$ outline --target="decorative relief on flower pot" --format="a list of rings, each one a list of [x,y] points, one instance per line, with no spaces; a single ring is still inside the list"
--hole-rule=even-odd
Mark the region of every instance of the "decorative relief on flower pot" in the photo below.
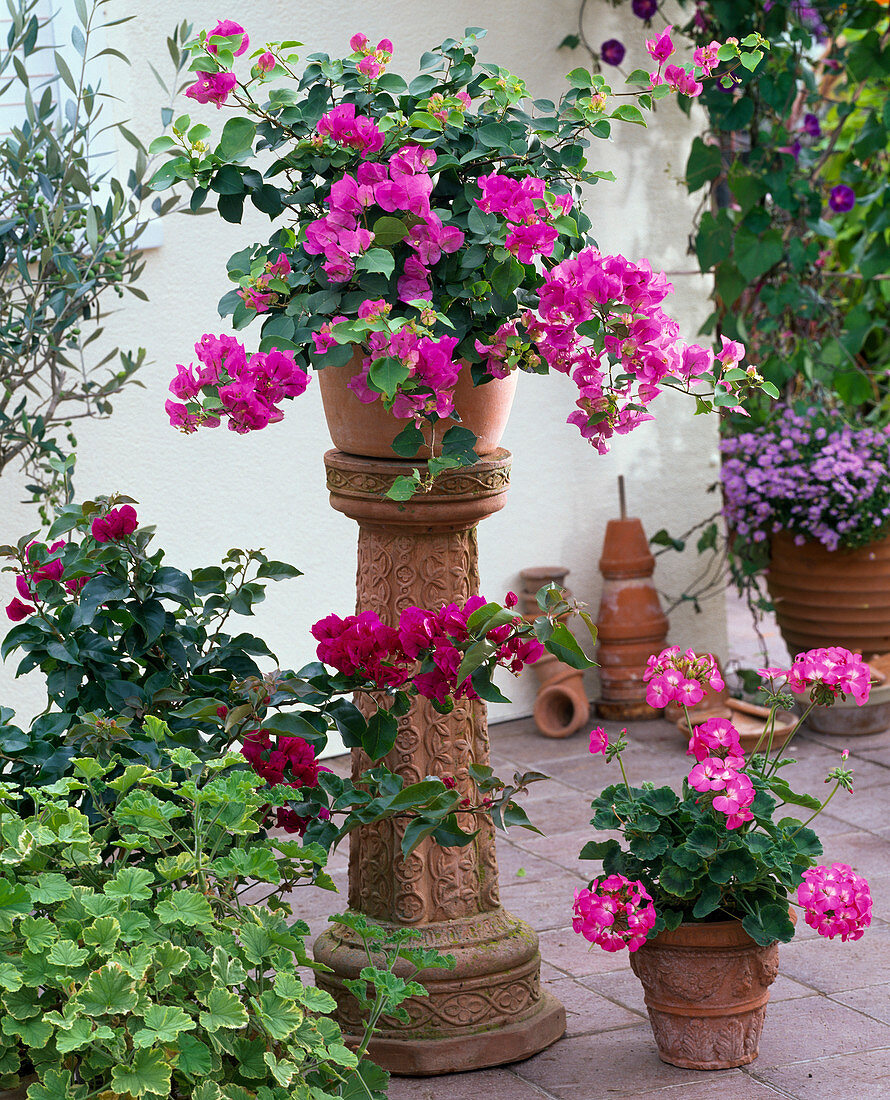
[[[756,1059],[771,985],[778,972],[778,944],[761,947],[747,935],[738,921],[680,925],[674,932],[663,932],[630,955],[631,966],[643,984],[646,1004],[661,1060],[684,1068],[713,1070],[745,1065]]]
[[[405,823],[390,821],[364,827],[350,837],[349,906],[392,928],[409,926],[421,933],[421,944],[455,956],[456,969],[421,975],[430,997],[407,1002],[409,1023],[390,1020],[370,1044],[370,1058],[395,1073],[425,1075],[490,1066],[527,1057],[558,1039],[565,1029],[565,1009],[539,987],[540,959],[536,934],[526,923],[506,913],[500,905],[493,828],[485,824],[473,842],[462,848],[442,848],[427,839],[405,860],[399,851]],[[470,468],[445,472],[431,490],[403,504],[382,499],[379,492],[403,472],[406,464],[331,452],[325,456],[332,506],[359,522],[357,609],[373,611],[392,626],[404,608],[462,602],[479,590],[475,524],[504,505],[509,472],[509,453],[501,451]],[[488,764],[489,746],[484,702],[462,699],[447,716],[437,712],[427,699],[417,698],[399,724],[398,739],[385,764],[411,783],[429,774],[453,776],[463,797],[476,795],[468,770],[470,763]],[[332,968],[316,982],[335,996],[347,1037],[358,1038],[362,1030],[343,979],[357,977],[367,958],[349,928],[333,927],[316,940],[315,957]],[[353,779],[370,764],[366,756],[353,749]],[[479,824],[466,814],[460,825],[470,831]]]

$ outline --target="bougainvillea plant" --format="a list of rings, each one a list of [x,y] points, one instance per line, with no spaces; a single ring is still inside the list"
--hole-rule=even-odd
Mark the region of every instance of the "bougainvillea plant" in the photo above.
[[[792,732],[792,738],[812,709],[852,695],[858,706],[868,701],[871,672],[860,656],[835,646],[798,655],[790,668],[766,668],[759,671],[770,712],[760,741],[747,756],[741,747],[739,733],[728,719],[713,717],[693,727],[688,711],[710,689],[723,687],[713,656],[670,648],[650,658],[646,674],[648,702],[659,707],[675,700],[686,712],[690,737],[688,752],[695,760],[678,794],[668,786],[629,785],[622,760],[624,737],[612,742],[602,728],[592,731],[589,750],[619,764],[623,781],[608,787],[592,802],[594,828],[620,832],[624,840],[591,841],[582,849],[581,858],[602,860],[604,875],[576,893],[573,923],[576,932],[607,950],[637,950],[649,939],[684,922],[737,919],[756,943],[788,942],[795,934],[788,905],[799,905],[807,923],[823,936],[857,940],[871,922],[872,903],[867,883],[847,865],[815,866],[823,847],[809,824],[841,788],[852,792],[852,773],[845,765],[847,753],[827,775],[833,786],[825,800],[795,792],[784,775],[795,761],[772,750],[777,710],[792,705],[791,694],[803,697],[803,712]],[[805,820],[788,813],[784,807],[798,807],[808,812]]]
[[[238,330],[262,316],[260,350],[252,355],[232,337],[205,334],[195,347],[199,366],[179,366],[167,407],[172,423],[186,431],[225,422],[236,432],[253,431],[281,418],[281,402],[304,391],[311,368],[351,366],[350,387],[361,402],[381,401],[405,427],[394,444],[397,455],[413,457],[438,422],[453,413],[453,389],[463,368],[478,385],[516,370],[568,373],[579,387],[570,419],[598,450],[646,418],[649,404],[665,386],[695,393],[698,411],[736,403],[760,377],[738,367],[745,349],[728,341],[717,354],[679,340],[679,327],[661,310],[671,285],[648,264],[598,252],[577,186],[610,176],[590,165],[590,138],[608,138],[616,122],[642,124],[654,101],[681,89],[697,95],[715,65],[709,56],[685,70],[672,63],[670,33],[649,42],[654,72],[640,70],[633,102],[615,99],[604,76],[576,68],[560,102],[532,98],[525,81],[497,65],[477,62],[478,28],[425,53],[411,82],[389,69],[394,46],[354,34],[346,58],[311,53],[300,68],[295,42],[271,43],[242,58],[249,36],[243,27],[226,22],[190,44],[196,78],[187,96],[232,111],[216,146],[208,146],[209,127],[184,115],[151,148],[171,155],[152,181],[158,190],[184,179],[192,186],[194,211],[214,196],[222,218],[239,223],[246,198],[276,224],[268,243],[248,246],[229,260],[229,276],[237,285],[219,304]],[[473,460],[473,434],[452,427],[452,436],[433,440],[439,469]],[[722,47],[735,64],[756,65],[766,44],[757,35]]]

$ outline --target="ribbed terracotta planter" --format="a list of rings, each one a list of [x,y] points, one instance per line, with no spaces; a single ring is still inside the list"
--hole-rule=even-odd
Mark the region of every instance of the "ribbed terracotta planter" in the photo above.
[[[366,404],[360,401],[346,383],[357,373],[360,356],[356,356],[343,367],[327,366],[317,372],[325,415],[333,444],[340,451],[361,456],[398,460],[392,449],[392,441],[411,421],[394,418],[380,400]],[[506,379],[495,379],[481,386],[473,387],[469,365],[464,364],[455,389],[455,408],[460,417],[460,424],[478,436],[475,450],[479,458],[493,454],[498,448],[505,429],[514,398],[518,375],[514,370]],[[458,422],[449,418],[435,424],[437,448],[445,432]],[[411,460],[430,458],[429,445],[421,448]],[[421,430],[429,443],[431,425],[424,423]]]
[[[778,944],[760,947],[747,934],[738,920],[721,922],[684,924],[673,932],[663,932],[630,955],[631,966],[643,984],[646,1004],[661,1060],[687,1069],[714,1070],[741,1066],[756,1060],[770,990],[778,969]]]
[[[769,595],[775,606],[777,623],[792,655],[817,647],[838,645],[860,654],[867,661],[872,655],[890,652],[890,537],[860,548],[829,551],[820,543],[811,540],[797,547],[791,535],[781,532],[771,537],[771,559],[767,579]]]

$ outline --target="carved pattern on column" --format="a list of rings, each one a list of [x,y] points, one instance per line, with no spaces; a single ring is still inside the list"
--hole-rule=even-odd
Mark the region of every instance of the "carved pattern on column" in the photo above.
[[[486,824],[473,843],[463,848],[444,848],[425,840],[405,861],[399,853],[404,824],[385,822],[363,829],[361,845],[351,846],[349,905],[378,919],[418,924],[455,919],[497,908],[499,901],[493,828]],[[357,609],[373,611],[392,626],[401,611],[412,605],[436,608],[450,602],[462,603],[479,589],[475,529],[407,535],[383,526],[362,524],[358,538]],[[468,764],[489,762],[484,703],[460,699],[450,715],[439,714],[427,700],[417,699],[399,725],[399,739],[385,762],[409,783],[420,781],[428,774],[453,774],[463,797],[476,793],[468,772]],[[362,753],[353,754],[353,780],[371,763]],[[461,826],[469,830],[477,824],[470,815],[462,815]]]

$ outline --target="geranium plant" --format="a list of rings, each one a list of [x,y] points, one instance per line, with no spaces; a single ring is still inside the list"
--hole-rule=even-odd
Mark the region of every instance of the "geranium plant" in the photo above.
[[[608,950],[637,950],[650,938],[687,922],[739,920],[755,943],[787,942],[795,934],[788,905],[799,905],[807,923],[828,938],[858,939],[870,923],[872,904],[867,883],[847,865],[815,866],[822,847],[810,823],[841,788],[852,791],[852,773],[843,765],[847,753],[827,777],[834,785],[825,800],[795,791],[786,778],[794,759],[771,752],[777,709],[793,704],[787,692],[803,697],[803,710],[792,736],[815,706],[829,705],[851,693],[859,706],[868,700],[870,672],[859,656],[835,646],[798,655],[789,669],[768,668],[760,671],[770,712],[759,745],[746,757],[731,721],[715,717],[693,727],[687,710],[702,698],[707,687],[723,687],[714,659],[674,647],[650,658],[647,674],[649,703],[657,707],[676,700],[686,711],[690,737],[688,752],[695,760],[678,794],[668,786],[630,786],[622,765],[623,737],[612,743],[601,728],[592,732],[590,750],[618,763],[624,780],[606,788],[592,803],[594,828],[621,832],[623,840],[590,841],[581,852],[582,859],[602,859],[605,876],[576,893],[573,924],[576,932]],[[786,811],[785,806],[805,811],[801,816]]]
[[[188,1098],[192,1100],[383,1097],[387,1075],[363,1058],[374,1022],[385,1012],[398,1013],[403,999],[426,992],[411,976],[420,969],[453,965],[453,960],[412,946],[410,930],[390,939],[359,916],[346,917],[369,949],[361,984],[368,1027],[358,1051],[348,1049],[331,1014],[336,1006],[331,995],[303,983],[315,965],[303,945],[310,928],[294,918],[295,887],[318,881],[326,856],[319,846],[272,838],[263,830],[268,794],[236,753],[203,760],[188,749],[160,747],[158,768],[75,757],[69,778],[24,792],[5,782],[0,789],[0,856],[4,868],[0,901],[0,943],[3,953],[0,1005],[1,1088],[26,1080],[28,1100],[87,1100],[92,1096]]]
[[[393,43],[354,35],[346,58],[311,53],[300,68],[295,42],[268,43],[247,57],[248,33],[227,20],[190,44],[195,81],[185,95],[232,111],[217,145],[208,145],[209,128],[184,114],[151,148],[171,155],[151,183],[160,190],[183,178],[192,186],[194,211],[214,195],[222,218],[238,223],[247,197],[276,224],[268,243],[249,246],[230,258],[228,275],[237,285],[219,303],[238,330],[263,316],[259,351],[253,355],[231,337],[205,334],[195,347],[199,366],[178,366],[167,408],[172,422],[186,432],[225,421],[235,432],[253,431],[281,418],[281,402],[305,390],[311,368],[352,365],[350,387],[362,402],[380,401],[406,425],[393,446],[399,456],[413,457],[425,440],[422,428],[454,414],[453,391],[462,368],[480,385],[518,369],[540,373],[553,369],[571,375],[580,392],[570,419],[599,450],[646,418],[649,404],[666,385],[696,394],[698,411],[735,403],[760,377],[739,367],[742,345],[726,341],[718,354],[680,341],[678,325],[661,310],[671,285],[646,263],[600,254],[591,237],[591,222],[578,205],[579,185],[609,176],[589,163],[589,138],[608,138],[615,122],[644,123],[643,111],[678,88],[697,95],[717,62],[708,57],[686,70],[668,62],[673,50],[669,32],[649,42],[654,71],[633,74],[641,89],[620,102],[603,76],[576,68],[560,102],[532,98],[524,81],[500,66],[476,61],[480,29],[446,41],[421,57],[419,75],[409,82],[391,70]],[[432,472],[474,460],[472,434],[458,427],[435,441]],[[755,66],[766,43],[756,35],[724,46],[721,56]]]

